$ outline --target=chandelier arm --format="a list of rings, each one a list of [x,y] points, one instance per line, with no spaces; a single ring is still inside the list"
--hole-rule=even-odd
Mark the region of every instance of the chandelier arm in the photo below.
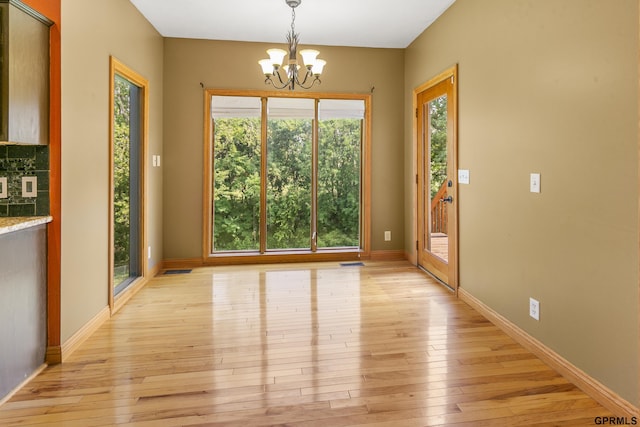
[[[274,70],[273,75],[276,76],[280,84],[286,84],[283,80],[279,70],[281,69],[276,69],[278,70]]]
[[[279,72],[274,72],[274,75],[277,76],[277,77],[279,84],[270,77],[272,76],[267,76],[268,83],[273,85],[274,88],[279,89],[283,89],[291,85],[291,79],[288,79],[286,82],[282,80],[281,76],[280,76]]]
[[[316,76],[317,77],[313,80],[307,85],[304,84],[305,81],[306,83],[306,78],[302,83],[298,81],[297,83],[298,85],[299,86],[304,89],[309,89],[315,85],[316,83],[320,84],[320,79]]]
[[[313,75],[313,74],[310,69],[306,68],[305,69],[305,73],[302,82],[300,82],[298,76],[296,76],[297,83],[301,86],[304,87],[304,85],[307,81],[309,77]]]
[[[289,86],[289,82],[283,83],[285,84],[279,85],[275,84],[275,82],[271,81],[271,83],[275,89],[283,89],[288,87]]]

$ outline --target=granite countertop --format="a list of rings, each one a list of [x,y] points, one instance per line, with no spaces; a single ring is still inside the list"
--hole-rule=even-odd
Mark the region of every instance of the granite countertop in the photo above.
[[[52,221],[52,216],[34,216],[32,217],[0,217],[0,235],[12,232],[47,223]]]

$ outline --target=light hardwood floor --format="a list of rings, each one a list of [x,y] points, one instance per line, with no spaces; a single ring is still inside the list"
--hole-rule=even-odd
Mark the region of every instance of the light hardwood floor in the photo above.
[[[418,269],[405,262],[366,262],[364,267],[341,267],[338,263],[201,268],[184,275],[163,275],[155,278],[63,363],[46,369],[0,408],[0,426],[40,425],[45,426],[257,426],[261,425],[338,426],[439,426],[594,425],[594,418],[611,414]]]

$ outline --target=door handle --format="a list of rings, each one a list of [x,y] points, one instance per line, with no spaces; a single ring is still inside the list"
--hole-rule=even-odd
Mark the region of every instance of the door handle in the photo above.
[[[445,198],[440,199],[440,202],[446,203],[449,202],[447,203],[452,203],[453,201],[453,199],[451,195],[450,195]]]

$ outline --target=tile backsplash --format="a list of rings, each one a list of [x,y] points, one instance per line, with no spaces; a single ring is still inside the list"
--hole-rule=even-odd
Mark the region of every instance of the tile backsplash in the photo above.
[[[31,216],[40,216],[49,215],[49,145],[0,145],[0,178],[7,177],[7,198],[0,198],[0,217]],[[23,186],[22,177],[37,177],[37,197],[22,197]]]

